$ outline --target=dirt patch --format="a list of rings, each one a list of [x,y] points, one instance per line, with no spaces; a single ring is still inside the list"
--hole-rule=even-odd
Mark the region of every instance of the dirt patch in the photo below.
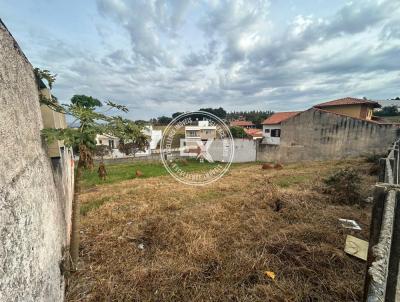
[[[83,204],[98,200],[105,201],[87,211],[82,219],[82,236],[80,269],[69,281],[67,301],[361,301],[365,264],[361,261],[343,253],[345,238],[351,231],[341,228],[338,223],[337,218],[355,219],[364,229],[353,234],[362,239],[368,239],[369,207],[339,205],[329,202],[329,198],[314,190],[315,183],[335,168],[353,165],[365,170],[367,164],[353,161],[346,162],[312,163],[285,166],[282,170],[261,170],[260,164],[232,170],[218,182],[206,187],[195,187],[185,186],[165,176],[146,179],[137,179],[99,188],[97,192],[89,192],[82,195]],[[365,189],[376,180],[366,176],[363,180]],[[276,272],[275,281],[265,275],[266,271]]]

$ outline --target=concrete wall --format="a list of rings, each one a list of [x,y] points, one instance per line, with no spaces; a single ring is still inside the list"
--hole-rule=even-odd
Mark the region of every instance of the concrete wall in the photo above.
[[[67,126],[65,115],[61,113],[56,112],[45,105],[40,106],[43,124],[43,127],[48,128],[66,128]],[[60,148],[65,146],[62,141],[56,141],[48,145],[47,149],[50,157],[60,157]],[[51,91],[47,88],[42,88],[39,93],[44,97],[51,100]]]
[[[379,124],[372,122],[348,117],[312,108],[286,121],[281,124],[281,138],[279,146],[275,146],[260,144],[257,159],[261,161],[271,161],[292,162],[304,160],[318,160],[337,159],[351,157],[355,157],[363,154],[376,153],[381,153],[385,151],[395,139],[398,128],[390,124]]]
[[[66,212],[70,212],[70,205],[60,192],[61,188],[57,186],[57,173],[53,173],[52,163],[42,142],[40,131],[43,126],[39,104],[38,89],[32,67],[2,22],[0,21],[0,133],[2,140],[0,147],[0,280],[0,301],[62,301],[64,294],[64,280],[60,270],[63,248],[67,243],[67,230],[68,226]]]
[[[233,161],[234,163],[247,162],[251,162],[256,160],[257,142],[253,140],[249,139],[243,139],[235,138],[234,141],[234,154]],[[210,147],[209,152],[215,161],[222,161],[222,140],[214,140]]]

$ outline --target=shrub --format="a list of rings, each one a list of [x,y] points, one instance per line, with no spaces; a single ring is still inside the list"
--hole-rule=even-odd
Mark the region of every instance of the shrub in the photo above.
[[[385,154],[381,154],[374,153],[370,154],[365,157],[365,161],[369,163],[374,163],[378,164],[379,163],[379,159],[381,158],[385,158],[386,156]]]
[[[360,188],[361,178],[358,172],[353,169],[349,168],[345,168],[338,170],[323,180],[325,186],[324,191],[329,194],[333,197],[335,201],[342,203],[349,204],[359,203],[362,199],[361,197]]]
[[[384,158],[388,155],[383,154],[379,154],[373,153],[371,154],[366,156],[365,161],[371,164],[370,168],[369,169],[369,175],[379,175],[381,168],[379,161],[382,158]]]

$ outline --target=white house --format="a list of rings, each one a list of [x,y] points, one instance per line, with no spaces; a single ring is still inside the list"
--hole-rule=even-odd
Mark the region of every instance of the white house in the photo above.
[[[147,125],[149,126],[145,126],[142,132],[149,137],[149,147],[147,147],[144,151],[140,151],[136,153],[136,156],[150,155],[151,154],[153,150],[157,149],[158,144],[162,138],[162,130],[154,130],[152,125]]]
[[[147,125],[149,126],[145,126],[142,132],[149,137],[149,147],[146,148],[145,151],[136,152],[136,156],[141,156],[150,155],[152,152],[152,150],[155,150],[162,137],[162,130],[154,130],[152,125]],[[125,155],[118,150],[119,140],[118,138],[111,135],[105,134],[97,135],[96,136],[96,145],[105,145],[110,147],[112,151],[111,157],[115,158],[116,157],[124,157]]]
[[[209,139],[215,139],[216,137],[216,126],[211,126],[209,125],[209,121],[198,121],[198,125],[197,126],[195,125],[185,126],[185,138],[188,139],[199,139],[203,141],[205,140],[205,141]]]
[[[100,134],[102,135],[97,134],[96,137],[96,145],[103,145],[108,146],[112,149],[116,149],[118,148],[119,140],[118,138],[107,134]]]
[[[263,143],[268,144],[275,145],[279,145],[280,143],[281,129],[281,123],[290,118],[300,113],[300,111],[297,111],[293,112],[281,112],[275,113],[269,117],[262,123],[263,125],[263,131],[262,129],[264,140],[263,138]]]

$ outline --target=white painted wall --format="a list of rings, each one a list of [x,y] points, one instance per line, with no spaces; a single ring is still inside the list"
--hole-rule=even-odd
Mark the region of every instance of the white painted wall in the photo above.
[[[249,139],[240,139],[236,138],[238,139],[234,139],[234,154],[233,161],[234,163],[249,162],[254,162],[256,159],[256,150],[257,144],[255,140]],[[209,153],[210,153],[214,161],[222,161],[222,140],[214,140],[212,144],[209,149]]]
[[[275,145],[279,145],[280,143],[280,137],[272,137],[271,135],[271,131],[275,129],[281,129],[281,125],[279,124],[275,124],[273,125],[263,125],[263,134],[264,140],[263,138],[263,143]]]

